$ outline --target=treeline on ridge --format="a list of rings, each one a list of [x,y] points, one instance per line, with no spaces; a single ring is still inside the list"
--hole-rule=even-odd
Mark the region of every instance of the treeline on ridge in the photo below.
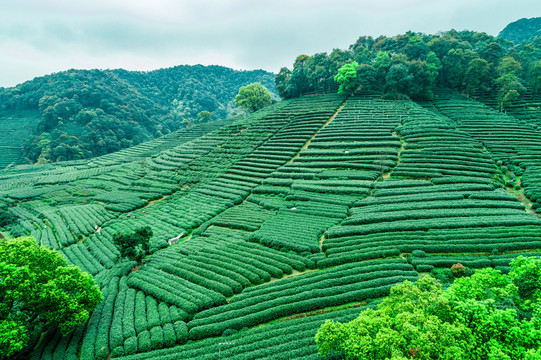
[[[533,96],[539,96],[541,91],[541,36],[534,37],[517,45],[500,37],[494,37],[480,32],[452,30],[438,35],[429,35],[412,32],[392,37],[381,36],[375,39],[369,36],[362,36],[346,50],[334,49],[330,54],[318,53],[311,56],[299,55],[294,62],[293,69],[283,67],[275,77],[278,94],[283,98],[294,98],[306,93],[326,90],[332,82],[341,67],[347,64],[356,70],[355,89],[380,93],[386,98],[395,99],[430,100],[433,95],[432,90],[436,87],[448,87],[468,95],[493,96],[497,98],[500,109],[504,109],[530,90]]]
[[[12,88],[0,88],[0,112],[8,115],[19,110],[38,110],[41,117],[34,132],[24,145],[24,155],[31,162],[42,163],[89,158],[120,150],[166,134],[194,123],[224,118],[235,113],[233,100],[240,87],[258,81],[274,93],[273,74],[262,70],[248,71],[237,71],[226,67],[197,65],[193,66],[179,66],[147,72],[140,72],[121,70],[70,70],[36,78]]]

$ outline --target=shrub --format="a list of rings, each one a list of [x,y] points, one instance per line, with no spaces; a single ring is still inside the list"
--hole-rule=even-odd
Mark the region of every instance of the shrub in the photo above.
[[[154,326],[150,331],[151,346],[153,350],[163,348],[164,341],[163,330],[160,326]]]
[[[460,263],[456,263],[451,266],[451,270],[455,278],[459,278],[465,276],[466,274],[466,267]]]
[[[416,266],[416,270],[419,272],[432,272],[434,270],[434,266],[430,265],[426,265],[423,264]]]
[[[130,337],[126,339],[124,343],[124,350],[126,355],[128,355],[135,354],[137,351],[137,338],[135,337]]]
[[[147,352],[152,350],[151,343],[151,335],[149,331],[145,330],[146,331],[141,332],[138,337],[138,348],[140,352]]]
[[[416,257],[423,258],[427,256],[425,252],[421,250],[413,250],[411,254]]]

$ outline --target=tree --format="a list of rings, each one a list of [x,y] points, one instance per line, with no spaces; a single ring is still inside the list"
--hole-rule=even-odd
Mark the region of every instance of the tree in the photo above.
[[[3,227],[9,225],[13,223],[17,220],[17,216],[7,210],[0,207],[0,227]]]
[[[340,358],[373,360],[438,359],[486,360],[505,359],[509,360],[540,359],[541,309],[538,295],[541,289],[540,273],[541,260],[519,258],[511,263],[513,269],[509,276],[491,268],[478,270],[470,277],[460,277],[447,289],[443,291],[438,281],[428,276],[423,277],[413,283],[407,281],[391,288],[390,294],[377,308],[364,310],[357,319],[345,324],[329,321],[322,325],[315,337],[321,355],[332,355]],[[524,288],[518,287],[514,283],[524,283]]]
[[[339,83],[339,94],[343,95],[346,94],[351,94],[360,86],[360,81],[357,75],[357,70],[358,66],[359,66],[357,62],[353,62],[344,65],[338,69],[338,74],[334,78],[335,82]]]
[[[141,264],[144,258],[149,252],[149,242],[153,234],[152,229],[148,226],[138,228],[132,233],[116,233],[113,237],[113,241],[120,253],[119,258],[127,258]]]
[[[212,114],[208,111],[204,110],[197,114],[197,122],[199,123],[203,123],[210,122],[211,120],[211,116]]]
[[[512,73],[508,73],[510,74],[505,74],[496,79],[496,84],[500,85],[500,89],[497,96],[499,110],[503,111],[510,107],[514,101],[518,100],[521,96],[526,90],[517,76]]]
[[[330,71],[330,64],[326,53],[316,53],[308,59],[306,64],[307,70],[307,76],[310,83],[310,87],[317,91],[321,83],[323,82],[332,75]]]
[[[291,70],[285,67],[282,67],[279,72],[275,77],[275,82],[277,91],[279,96],[284,99],[287,99],[292,97],[289,85],[289,83],[291,76]]]
[[[386,98],[395,99],[401,99],[403,96],[408,94],[408,90],[411,86],[413,81],[413,76],[409,72],[407,65],[402,63],[398,63],[391,66],[385,78],[385,92]]]
[[[12,356],[24,351],[38,340],[44,326],[57,326],[62,334],[67,334],[78,326],[83,325],[87,320],[90,314],[103,298],[91,275],[83,272],[76,266],[67,266],[66,260],[57,252],[38,245],[32,237],[25,237],[11,240],[0,240],[0,359]]]
[[[529,73],[529,85],[531,86],[534,96],[537,96],[540,91],[541,93],[541,60],[539,60],[530,68]]]
[[[271,94],[261,83],[253,83],[246,86],[241,87],[238,93],[235,98],[235,106],[247,109],[248,111],[253,112],[268,106],[272,103]]]
[[[522,67],[519,62],[512,57],[508,56],[508,57],[503,58],[501,62],[498,67],[498,73],[501,75],[511,74],[517,76],[522,69]]]
[[[365,64],[360,64],[356,71],[357,73],[357,78],[359,79],[360,89],[363,91],[377,90],[376,74],[376,70],[373,66]]]
[[[428,70],[429,70],[430,74],[430,83],[435,84],[439,74],[442,68],[441,62],[437,55],[433,52],[430,52],[427,56],[426,62]]]
[[[352,61],[352,53],[349,51],[338,49],[334,49],[328,57],[329,69],[332,75],[337,73],[339,68],[348,63]]]
[[[376,55],[373,65],[376,70],[376,82],[380,85],[381,89],[385,83],[385,78],[388,71],[391,65],[390,57],[388,52],[384,51],[379,51]]]
[[[526,258],[521,255],[511,262],[512,271],[508,274],[513,283],[517,286],[519,295],[523,302],[522,306],[526,309],[531,309],[533,304],[541,300],[541,260],[533,257]]]
[[[501,45],[496,42],[493,41],[488,44],[478,51],[479,55],[484,59],[488,61],[488,63],[494,64],[498,64],[501,58],[505,52]]]
[[[480,57],[474,51],[467,49],[468,50],[456,49],[452,49],[443,57],[442,62],[443,67],[442,70],[443,80],[446,85],[454,89],[460,90],[464,90],[464,80],[468,65],[471,60]]]
[[[309,73],[308,63],[310,58],[310,56],[302,54],[297,57],[294,63],[293,71],[289,80],[289,90],[293,97],[298,97],[305,93],[309,92],[310,82],[308,77]]]
[[[342,324],[328,321],[323,324],[317,334],[315,340],[319,347],[319,354],[324,355],[333,353],[344,354],[346,359],[379,360],[393,359],[392,360],[417,358],[424,359],[461,359],[470,351],[471,332],[462,324],[450,324],[439,318],[436,314],[451,310],[441,296],[441,285],[434,279],[428,276],[420,279],[414,284],[408,281],[392,288],[391,293],[380,305],[377,310],[368,309],[362,312],[359,317],[347,324]]]
[[[485,91],[489,90],[490,72],[490,68],[489,63],[487,60],[480,58],[476,58],[471,60],[468,64],[464,81],[465,86],[465,90],[468,95],[473,95],[476,90],[480,90]]]
[[[408,67],[408,71],[412,78],[407,89],[407,94],[411,99],[424,101],[432,99],[433,95],[432,89],[434,86],[434,78],[432,73],[429,69],[427,65],[426,61],[415,60],[409,62]]]

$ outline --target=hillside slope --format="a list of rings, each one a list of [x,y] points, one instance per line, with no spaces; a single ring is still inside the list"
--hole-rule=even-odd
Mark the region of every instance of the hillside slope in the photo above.
[[[503,38],[516,44],[526,41],[535,37],[536,36],[541,36],[541,17],[537,17],[533,18],[523,18],[509,24],[497,35]]]
[[[148,72],[137,72],[121,70],[71,70],[37,78],[12,88],[0,88],[0,133],[6,143],[10,144],[11,160],[16,163],[23,163],[27,160],[41,163],[94,157],[120,150],[168,133],[200,120],[198,114],[202,111],[210,112],[213,120],[225,118],[236,112],[232,102],[240,87],[255,82],[260,82],[274,92],[273,74],[261,70],[251,71],[236,71],[225,67],[196,65],[192,66],[180,66]],[[12,140],[10,130],[14,123],[18,129],[17,138]],[[9,160],[3,160],[0,167],[7,165]]]
[[[233,122],[202,124],[138,146],[92,160],[18,168],[0,172],[0,199],[19,220],[11,229],[11,235],[30,233],[42,244],[60,251],[69,261],[94,275],[105,296],[87,324],[65,338],[51,328],[32,358],[126,359],[320,359],[313,336],[326,318],[349,322],[370,300],[386,296],[393,285],[429,272],[443,280],[455,262],[473,268],[494,267],[508,272],[510,260],[522,253],[538,256],[541,245],[541,130],[451,91],[439,90],[431,102],[391,101],[369,96],[310,95],[284,101]],[[117,251],[111,241],[113,234],[145,225],[153,227],[152,256],[136,271],[130,271],[134,263],[116,261]]]

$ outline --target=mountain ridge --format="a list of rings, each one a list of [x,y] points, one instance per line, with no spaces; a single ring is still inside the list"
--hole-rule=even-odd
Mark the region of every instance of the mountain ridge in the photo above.
[[[216,65],[209,66],[197,65],[180,65],[175,67],[144,72],[122,70],[70,70],[36,78],[13,87],[0,89],[0,124],[25,121],[21,111],[36,111],[33,117],[37,123],[31,133],[21,134],[24,141],[20,141],[11,148],[16,152],[17,147],[23,146],[23,155],[14,162],[24,162],[24,157],[32,162],[45,162],[94,157],[129,147],[200,121],[200,113],[207,110],[213,119],[221,119],[239,112],[233,105],[233,100],[240,87],[255,82],[260,82],[274,93],[273,74],[262,70],[239,71]]]

